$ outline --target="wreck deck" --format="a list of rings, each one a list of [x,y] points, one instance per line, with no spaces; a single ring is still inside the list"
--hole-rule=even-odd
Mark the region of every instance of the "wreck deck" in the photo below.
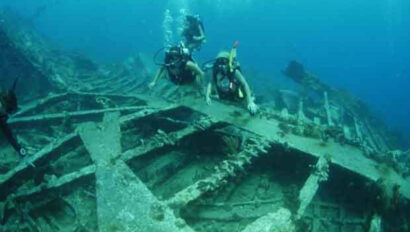
[[[388,170],[388,175],[384,172],[380,170],[380,164],[366,157],[361,149],[347,144],[342,145],[333,141],[328,141],[324,146],[320,140],[313,138],[299,136],[291,134],[287,134],[284,136],[280,136],[279,121],[273,118],[268,119],[262,116],[257,116],[253,117],[244,109],[214,101],[212,106],[208,106],[202,99],[184,99],[183,105],[203,113],[218,121],[223,121],[248,130],[270,140],[271,142],[280,144],[300,151],[304,153],[318,158],[326,155],[330,155],[333,164],[340,166],[365,177],[372,181],[376,181],[382,177],[393,183],[402,186],[401,193],[408,199],[410,199],[410,179],[406,180],[393,169]]]
[[[244,108],[215,100],[211,106],[188,90],[161,82],[154,90],[147,89],[147,79],[153,76],[141,56],[134,57],[122,65],[100,67],[91,60],[78,55],[55,51],[34,32],[17,23],[0,27],[0,39],[14,46],[7,46],[7,54],[16,54],[16,59],[24,61],[23,68],[17,64],[5,67],[5,73],[16,73],[27,78],[22,84],[23,102],[19,111],[8,122],[23,145],[29,149],[30,155],[21,160],[8,145],[0,146],[0,155],[7,158],[0,160],[0,231],[59,231],[66,232],[113,231],[198,232],[265,231],[269,230],[293,231],[297,223],[299,231],[364,232],[374,211],[371,205],[374,198],[371,186],[381,179],[391,186],[398,185],[402,196],[410,200],[410,179],[405,179],[396,167],[376,161],[376,154],[385,154],[392,146],[388,133],[372,122],[366,113],[359,110],[354,99],[343,106],[337,104],[345,100],[342,96],[336,101],[325,92],[321,101],[307,107],[302,98],[292,99],[298,102],[295,110],[285,105],[279,107],[263,106],[257,115],[251,116]]]

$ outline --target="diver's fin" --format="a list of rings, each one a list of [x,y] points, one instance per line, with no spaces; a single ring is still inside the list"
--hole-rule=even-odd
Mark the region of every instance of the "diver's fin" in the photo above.
[[[10,89],[13,93],[14,92],[16,88],[16,87],[19,77],[16,77]]]

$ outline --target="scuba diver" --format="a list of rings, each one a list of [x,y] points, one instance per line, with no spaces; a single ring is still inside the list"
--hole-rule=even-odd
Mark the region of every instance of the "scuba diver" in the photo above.
[[[17,141],[7,123],[8,118],[9,114],[10,114],[14,113],[17,109],[17,98],[14,91],[15,87],[16,87],[17,79],[16,79],[11,89],[4,91],[0,91],[0,131],[1,131],[17,153],[22,156],[26,156],[26,150],[23,148],[21,146]]]
[[[238,61],[236,59],[236,49],[239,44],[240,43],[236,42],[233,47],[230,53],[225,51],[220,52],[212,66],[213,75],[208,85],[206,95],[206,100],[207,104],[211,104],[211,100],[210,96],[214,85],[219,98],[219,99],[231,101],[236,102],[243,102],[243,100],[246,100],[247,108],[251,114],[255,114],[258,108],[254,101],[250,88],[244,76],[242,75]]]
[[[180,46],[174,46],[170,48],[165,54],[164,64],[159,64],[162,66],[158,71],[153,80],[149,85],[150,89],[154,87],[159,77],[166,77],[162,74],[166,71],[171,82],[177,85],[187,85],[194,84],[200,89],[201,89],[204,77],[204,73],[196,63],[193,58],[189,49],[187,49],[181,42]]]
[[[192,52],[195,50],[199,50],[202,44],[206,42],[206,39],[204,27],[199,15],[187,15],[186,18],[185,22],[184,27],[181,34],[185,39],[185,43],[188,49]]]

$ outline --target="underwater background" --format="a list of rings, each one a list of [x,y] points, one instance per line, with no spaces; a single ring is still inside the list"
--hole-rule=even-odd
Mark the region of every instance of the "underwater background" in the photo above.
[[[410,2],[406,0],[353,0],[335,1],[315,0],[311,1],[259,0],[199,0],[195,1],[135,0],[72,0],[68,1],[56,0],[0,0],[0,7],[8,6],[24,16],[37,30],[54,43],[68,50],[78,52],[104,63],[121,62],[131,55],[141,52],[151,55],[164,45],[165,15],[171,16],[174,34],[173,41],[178,42],[177,29],[178,21],[183,11],[200,14],[204,22],[207,36],[207,42],[196,56],[200,63],[213,58],[220,49],[228,49],[237,40],[241,42],[238,52],[239,59],[245,70],[245,74],[252,84],[289,87],[290,83],[282,76],[281,71],[291,59],[295,59],[303,63],[309,70],[326,83],[335,87],[347,89],[366,103],[395,130],[400,131],[406,138],[410,138],[410,91],[410,32],[408,28],[410,24]]]

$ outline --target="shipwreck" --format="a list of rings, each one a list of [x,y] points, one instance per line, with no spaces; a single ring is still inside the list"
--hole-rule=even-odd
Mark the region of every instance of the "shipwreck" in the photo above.
[[[29,232],[52,231],[89,232],[94,231],[163,232],[302,231],[360,232],[375,231],[410,231],[410,200],[409,154],[399,150],[393,135],[378,121],[361,101],[350,94],[326,85],[295,61],[283,71],[312,94],[294,95],[279,90],[274,104],[264,104],[259,114],[252,116],[240,107],[216,101],[209,107],[201,97],[193,96],[190,91],[164,83],[154,90],[147,89],[147,81],[152,77],[149,60],[143,55],[137,55],[118,65],[101,65],[81,55],[63,51],[42,37],[23,20],[7,12],[2,12],[0,28],[0,83],[7,87],[12,81],[11,77],[21,76],[17,92],[20,100],[20,109],[8,122],[21,142],[31,153],[22,159],[1,138],[0,151],[0,231],[25,231]],[[296,107],[289,107],[289,98],[297,102]]]

